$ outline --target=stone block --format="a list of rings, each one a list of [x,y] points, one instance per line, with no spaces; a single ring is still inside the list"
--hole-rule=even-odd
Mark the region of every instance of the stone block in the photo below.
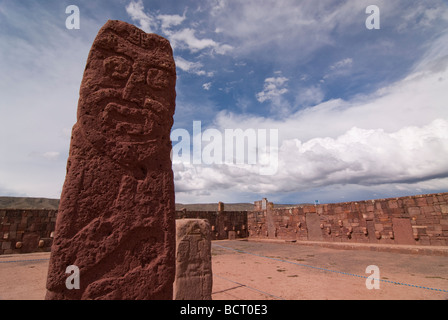
[[[413,216],[420,215],[421,212],[419,207],[408,207],[408,210],[407,208],[409,215]]]
[[[403,205],[407,207],[411,207],[416,205],[415,200],[413,197],[408,197],[403,199]]]
[[[398,208],[398,201],[394,200],[390,200],[389,202],[388,200],[388,204],[389,208],[393,209],[394,208]]]
[[[383,203],[379,201],[375,203],[375,208],[380,211],[384,209],[382,204]]]
[[[176,272],[174,286],[174,300],[211,300],[212,286],[211,242],[210,233],[211,229],[208,221],[204,219],[180,219],[176,221]]]
[[[373,220],[375,216],[373,212],[365,212],[367,213],[363,213],[362,216],[364,220]]]
[[[46,300],[171,300],[173,296],[173,285],[175,270],[175,219],[174,180],[170,155],[172,148],[170,136],[175,108],[176,67],[169,41],[155,34],[145,32],[123,21],[109,20],[99,31],[89,52],[80,87],[76,122],[73,126],[65,180],[62,191],[56,223],[55,237],[49,264]],[[65,271],[68,265],[78,266],[80,274],[80,290],[70,290],[64,285],[67,277]]]
[[[7,250],[11,248],[11,242],[9,241],[5,241],[1,242],[1,249],[3,250]]]
[[[340,206],[335,206],[333,209],[333,213],[335,214],[339,214],[343,212],[342,207]]]
[[[420,210],[424,215],[430,215],[430,214],[435,212],[435,210],[433,206],[423,206],[425,207],[421,207]]]
[[[312,213],[313,211],[313,213],[317,211],[315,206],[312,206],[308,205],[303,207],[303,211],[306,215],[306,213]]]
[[[427,203],[426,198],[422,197],[423,198],[416,198],[416,202],[417,206],[421,207],[426,206],[427,206]]]
[[[40,235],[34,232],[32,233],[24,233],[22,242],[23,244],[21,250],[22,253],[29,253],[37,251]]]
[[[440,205],[440,209],[443,214],[448,214],[448,205]]]

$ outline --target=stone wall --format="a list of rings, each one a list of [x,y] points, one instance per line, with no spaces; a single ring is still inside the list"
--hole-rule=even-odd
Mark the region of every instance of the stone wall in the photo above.
[[[50,251],[53,240],[52,238],[55,225],[57,210],[38,209],[34,210],[0,209],[0,254],[10,254],[36,252],[45,252]]]
[[[211,228],[211,240],[218,240],[238,238],[248,238],[247,221],[247,211],[190,211],[184,210],[182,211],[176,211],[176,219],[188,218],[191,219],[205,219],[209,221]]]
[[[37,252],[50,252],[53,240],[53,231],[54,233],[57,210],[39,209],[0,209],[0,254],[11,254]],[[188,218],[201,219],[206,219],[210,222],[211,228],[211,236],[212,240],[219,240],[231,238],[244,238],[248,236],[247,229],[247,211],[188,211],[184,210],[182,211],[176,211],[176,219]]]
[[[373,200],[330,204],[310,205],[277,209],[267,206],[266,210],[259,210],[259,205],[255,204],[256,211],[248,212],[248,224],[249,238],[271,238],[275,239],[341,242],[372,243],[444,246],[448,245],[448,193],[439,193],[423,195]]]
[[[434,246],[448,246],[448,193],[423,195],[342,203],[309,205],[287,208],[277,208],[265,199],[255,202],[254,211],[189,211],[185,210],[176,211],[176,219],[188,218],[197,219],[207,219],[211,227],[211,240],[217,240],[239,238],[255,239],[260,238],[280,239],[296,241],[316,241],[421,245]],[[9,254],[50,251],[56,218],[57,210],[40,209],[36,210],[0,209],[0,254]],[[224,204],[218,206],[223,210]]]

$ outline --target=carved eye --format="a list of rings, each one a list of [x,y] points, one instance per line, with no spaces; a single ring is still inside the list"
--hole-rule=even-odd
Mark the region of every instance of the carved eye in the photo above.
[[[126,79],[129,75],[131,71],[131,63],[126,58],[119,56],[111,56],[113,57],[109,57],[104,60],[103,65],[107,74],[111,76],[113,78],[123,80],[121,79]]]
[[[161,70],[153,68],[152,68],[148,70],[147,77],[147,83],[152,87],[158,89],[162,89],[167,87],[169,82],[167,74]]]

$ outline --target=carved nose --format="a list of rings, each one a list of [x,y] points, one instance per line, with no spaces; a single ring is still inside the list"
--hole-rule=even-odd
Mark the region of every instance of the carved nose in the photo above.
[[[142,103],[144,98],[143,95],[142,89],[145,83],[145,78],[135,73],[133,73],[130,77],[123,91],[122,98],[129,101],[138,103]]]

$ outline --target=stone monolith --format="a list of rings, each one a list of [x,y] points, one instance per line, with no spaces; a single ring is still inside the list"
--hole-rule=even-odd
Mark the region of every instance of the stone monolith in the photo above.
[[[173,175],[170,156],[171,146],[170,135],[175,107],[175,91],[176,73],[172,50],[168,40],[154,34],[148,34],[128,23],[110,20],[101,28],[91,48],[81,84],[76,123],[73,128],[65,181],[61,196],[48,273],[46,299],[172,299],[175,270],[175,208]],[[79,268],[79,290],[65,284],[73,274],[66,273],[67,267],[72,265]]]
[[[212,286],[211,242],[211,230],[209,222],[203,219],[178,219],[176,222],[176,275],[174,285],[174,300],[211,300]]]

